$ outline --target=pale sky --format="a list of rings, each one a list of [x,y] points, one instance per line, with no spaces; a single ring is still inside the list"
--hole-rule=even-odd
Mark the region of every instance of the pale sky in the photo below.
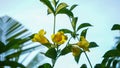
[[[78,18],[78,24],[81,23],[90,23],[95,27],[91,27],[88,31],[87,39],[90,41],[95,41],[99,46],[99,47],[91,49],[90,48],[90,52],[88,54],[89,57],[93,66],[97,63],[100,63],[102,59],[102,57],[105,52],[113,47],[115,43],[115,41],[114,37],[119,34],[115,31],[111,31],[111,27],[116,23],[116,24],[120,24],[120,6],[120,0],[61,0],[59,1],[63,1],[69,4],[69,5],[78,4],[78,5],[73,12],[74,12],[75,16],[79,17]],[[35,33],[42,29],[46,30],[47,34],[46,33],[47,37],[50,37],[50,34],[52,34],[53,16],[51,15],[47,15],[46,8],[46,6],[42,4],[39,0],[0,0],[0,17],[7,15],[20,22],[25,25],[25,27],[29,28],[32,33]],[[76,64],[71,55],[72,54],[68,54],[68,55],[60,57],[57,62],[55,68],[67,68],[65,67],[74,68],[79,68],[80,65],[84,63],[88,64],[88,62],[83,53],[80,59],[79,64]],[[70,23],[69,20],[66,15],[58,15],[57,18],[57,26],[58,30],[60,28],[71,28],[71,26],[67,23]],[[67,24],[67,27],[66,26]]]

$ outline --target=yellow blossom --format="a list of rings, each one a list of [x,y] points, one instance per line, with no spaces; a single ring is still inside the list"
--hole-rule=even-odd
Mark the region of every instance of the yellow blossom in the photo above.
[[[38,32],[40,33],[36,33],[33,38],[32,41],[34,42],[38,42],[42,44],[46,44],[49,43],[48,39],[44,36],[46,33],[43,29]]]
[[[66,39],[67,41],[67,36],[65,36],[63,32],[58,32],[55,34],[51,35],[51,38],[53,42],[59,45],[65,43]]]
[[[89,47],[88,49],[89,45],[89,43],[83,36],[79,37],[82,39],[76,44],[80,47],[83,48],[84,51],[89,51]]]
[[[80,53],[80,47],[77,45],[72,45],[72,49],[71,49],[73,57],[74,56],[78,56]]]

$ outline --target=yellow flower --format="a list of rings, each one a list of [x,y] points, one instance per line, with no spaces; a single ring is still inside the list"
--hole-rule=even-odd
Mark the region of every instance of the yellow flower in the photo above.
[[[88,46],[89,48],[89,43],[82,35],[81,37],[81,41],[78,42],[77,45],[82,48],[83,48],[84,51],[89,51],[89,50]]]
[[[80,53],[80,47],[77,45],[72,45],[72,49],[71,49],[73,57],[74,56],[78,56]]]
[[[32,41],[34,42],[38,42],[42,44],[46,44],[49,43],[48,39],[44,36],[46,33],[43,29],[38,32],[40,33],[36,33],[33,38]]]
[[[58,32],[55,34],[51,35],[51,38],[53,42],[59,45],[65,43],[66,39],[67,41],[67,36],[65,36],[63,32]]]

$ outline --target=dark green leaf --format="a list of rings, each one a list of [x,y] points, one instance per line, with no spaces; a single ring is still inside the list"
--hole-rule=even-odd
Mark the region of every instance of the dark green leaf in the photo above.
[[[103,68],[102,65],[103,64],[96,64],[94,68]]]
[[[57,4],[56,0],[52,0],[53,5],[56,7]]]
[[[52,59],[56,60],[57,54],[56,50],[54,49],[56,48],[51,48],[45,53],[45,57],[46,56]]]
[[[71,52],[71,47],[73,46],[69,45],[67,46],[62,50],[60,55],[65,55]]]
[[[71,23],[74,31],[76,30],[76,26],[78,18],[79,17],[74,17],[73,16],[72,21]]]
[[[42,65],[37,68],[54,68],[48,63],[46,63]]]
[[[0,61],[0,66],[7,66],[14,67],[18,68],[16,67],[24,68],[26,67],[21,64],[14,61]]]
[[[73,13],[69,10],[66,8],[64,8],[60,10],[57,14],[65,14],[69,16],[69,17],[73,17]]]
[[[39,0],[42,2],[47,6],[50,11],[52,11],[52,13],[54,13],[54,9],[53,6],[52,6],[50,1],[48,0]]]
[[[112,62],[114,59],[115,58],[110,58],[112,59],[109,59],[106,67],[109,68],[110,68],[110,66]]]
[[[103,57],[120,57],[120,51],[118,50],[110,50],[106,52]]]
[[[77,6],[79,5],[75,4],[71,6],[70,11],[71,11]]]
[[[83,37],[86,38],[86,36],[88,28],[86,29],[85,29],[81,32],[81,36],[85,36]]]
[[[105,68],[108,60],[109,60],[108,56],[107,58],[105,57],[102,61],[101,66],[103,67],[101,68]]]
[[[117,63],[120,62],[120,61],[116,60],[113,61],[113,66],[112,64],[113,68],[117,68]]]
[[[58,31],[62,31],[62,32],[71,34],[73,32],[71,30],[67,29],[61,29]]]
[[[120,52],[120,41],[117,46],[117,48]]]
[[[56,13],[57,15],[59,11],[63,11],[61,10],[65,8],[68,6],[66,3],[60,3],[57,8],[56,11],[55,15]]]
[[[114,24],[112,28],[110,29],[113,30],[120,30],[120,24]]]
[[[89,47],[90,48],[98,47],[98,45],[94,42],[90,42]]]
[[[83,65],[79,68],[87,68],[87,65],[85,64],[81,64]]]
[[[0,41],[0,53],[3,53],[5,51],[5,47],[4,43]]]
[[[80,52],[78,56],[74,56],[75,61],[78,63],[81,55],[83,51],[80,49]]]
[[[81,28],[92,26],[91,24],[87,23],[83,23],[79,25],[77,29],[78,32]]]

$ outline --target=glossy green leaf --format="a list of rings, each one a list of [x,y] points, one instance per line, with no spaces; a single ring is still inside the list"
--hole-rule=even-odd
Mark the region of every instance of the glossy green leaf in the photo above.
[[[49,11],[52,11],[50,12],[54,13],[54,9],[50,1],[48,0],[39,0],[48,7]]]
[[[91,24],[87,23],[83,23],[79,25],[77,29],[77,31],[78,31],[83,28],[87,27],[92,26]]]
[[[112,28],[110,29],[113,30],[120,30],[120,24],[114,24]]]
[[[65,14],[70,17],[73,17],[73,13],[69,10],[66,8],[64,8],[60,10],[57,14]]]
[[[120,52],[120,41],[117,46],[117,48]]]
[[[94,42],[90,42],[89,47],[90,48],[98,47],[98,45]]]
[[[57,53],[55,48],[51,48],[45,53],[45,57],[46,56],[50,58],[55,60],[57,56]]]
[[[76,30],[76,26],[78,18],[79,17],[74,17],[73,16],[72,21],[71,23],[74,31]]]
[[[106,52],[103,57],[120,57],[120,51],[118,50],[110,50]]]
[[[83,51],[80,49],[80,52],[78,56],[74,56],[75,61],[78,63],[79,63],[79,60],[81,55]]]
[[[65,55],[71,52],[71,47],[73,46],[69,45],[67,46],[63,49],[62,50],[60,55]]]
[[[54,68],[48,63],[46,63],[42,65],[37,68]]]
[[[86,64],[82,64],[80,68],[87,68],[87,65]]]
[[[88,28],[86,29],[85,29],[81,32],[81,36],[84,36],[86,39],[86,36]]]
[[[71,11],[77,6],[79,5],[75,4],[71,6],[70,11]]]
[[[0,61],[0,66],[10,66],[12,68],[13,67],[15,67],[18,68],[16,67],[25,68],[25,66],[17,62],[13,61]]]
[[[71,34],[73,32],[71,30],[67,29],[61,29],[58,31],[62,31],[62,32]]]
[[[68,6],[66,3],[60,3],[57,8],[55,14],[58,14],[59,11],[63,11],[61,10],[65,8]]]

